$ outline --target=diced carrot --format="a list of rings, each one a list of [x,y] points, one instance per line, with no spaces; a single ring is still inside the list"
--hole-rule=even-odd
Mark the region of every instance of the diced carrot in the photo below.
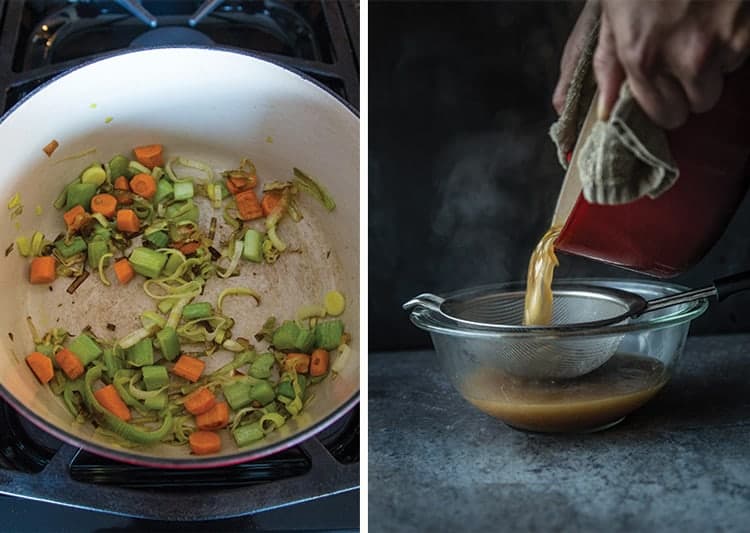
[[[55,355],[55,360],[58,365],[64,372],[69,379],[76,379],[84,373],[84,366],[74,353],[66,348],[61,348]]]
[[[129,183],[128,179],[124,176],[120,176],[115,179],[113,186],[115,190],[125,191],[129,191],[130,189]]]
[[[325,375],[328,370],[329,360],[329,352],[323,349],[317,349],[312,352],[310,363],[310,376],[315,377]]]
[[[210,431],[201,431],[192,432],[189,437],[189,444],[192,452],[197,455],[204,455],[218,452],[221,448],[221,441],[220,437],[216,432]]]
[[[216,404],[216,397],[208,388],[203,387],[185,396],[184,405],[185,409],[190,413],[194,415],[199,415],[208,411]]]
[[[231,177],[226,180],[226,186],[228,190],[231,194],[235,195],[245,190],[253,188],[257,183],[257,179],[251,179],[236,177]]]
[[[55,281],[56,277],[56,259],[52,256],[42,256],[40,257],[36,257],[31,261],[30,268],[30,284],[49,284]]]
[[[133,202],[133,198],[132,193],[128,190],[129,191],[119,190],[114,190],[113,193],[117,199],[118,205],[131,205]]]
[[[118,202],[114,195],[104,193],[106,194],[98,194],[92,197],[90,207],[92,212],[96,213],[100,213],[107,218],[111,218],[114,216]]]
[[[261,205],[263,213],[263,216],[268,217],[271,212],[277,207],[281,199],[281,194],[275,191],[265,192],[261,201]]]
[[[133,150],[135,156],[138,162],[150,169],[159,166],[159,167],[163,166],[163,146],[160,144],[153,144],[151,145],[147,145],[136,147]]]
[[[205,367],[205,363],[201,360],[187,355],[181,355],[173,367],[171,372],[191,382],[196,382],[200,377]]]
[[[140,221],[134,211],[130,209],[122,209],[117,211],[116,224],[118,230],[128,233],[137,233],[140,229]]]
[[[54,376],[54,371],[52,361],[49,357],[39,352],[33,352],[25,358],[27,363],[39,381],[43,384],[45,384],[52,380]]]
[[[218,402],[208,411],[195,417],[197,427],[202,430],[214,430],[223,428],[228,424],[229,418],[229,408],[227,402]]]
[[[191,242],[175,244],[174,247],[175,248],[185,255],[190,255],[195,253],[201,245],[201,242],[192,241]]]
[[[125,285],[133,279],[135,275],[135,271],[130,263],[127,258],[123,258],[114,263],[113,268],[118,281],[121,285]]]
[[[74,232],[78,230],[87,220],[89,216],[88,214],[82,206],[77,205],[72,208],[63,214],[64,219],[69,231]]]
[[[152,199],[158,189],[155,180],[151,175],[141,173],[134,176],[131,180],[129,184],[132,191],[142,197],[148,199]]]
[[[97,401],[106,409],[122,420],[126,421],[130,420],[131,416],[130,410],[124,402],[115,388],[113,384],[109,384],[93,393]]]
[[[286,370],[291,370],[292,368],[298,373],[306,373],[309,371],[310,363],[310,356],[306,354],[302,353],[288,353],[284,361],[284,366]]]
[[[260,203],[254,190],[251,189],[240,192],[234,197],[239,214],[239,218],[243,220],[251,220],[263,217],[263,212]]]

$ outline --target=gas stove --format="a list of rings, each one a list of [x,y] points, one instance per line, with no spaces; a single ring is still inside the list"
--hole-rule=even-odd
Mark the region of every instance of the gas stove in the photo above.
[[[75,66],[121,50],[167,45],[194,45],[241,50],[292,68],[313,78],[357,109],[359,104],[359,33],[357,5],[344,1],[321,0],[301,3],[281,0],[204,1],[119,1],[0,0],[0,111],[4,113],[39,85]],[[151,520],[198,521],[247,516],[282,507],[293,510],[295,506],[349,492],[355,493],[359,483],[359,407],[322,433],[286,451],[259,460],[229,467],[188,471],[166,471],[113,462],[61,442],[29,423],[0,399],[0,494],[19,497],[16,501],[34,500],[82,509]]]

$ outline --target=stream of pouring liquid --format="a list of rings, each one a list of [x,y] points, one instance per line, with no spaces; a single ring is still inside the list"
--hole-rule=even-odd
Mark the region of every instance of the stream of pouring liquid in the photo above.
[[[553,295],[551,287],[555,267],[559,265],[554,249],[554,244],[561,231],[561,226],[553,226],[544,234],[531,255],[528,268],[524,313],[524,325],[548,325],[552,323]]]

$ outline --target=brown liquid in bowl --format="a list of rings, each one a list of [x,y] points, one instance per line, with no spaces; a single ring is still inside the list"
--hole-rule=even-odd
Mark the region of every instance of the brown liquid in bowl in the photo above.
[[[546,432],[563,432],[593,430],[604,427],[619,420],[651,399],[668,380],[668,371],[662,363],[652,358],[627,354],[616,354],[599,369],[584,376],[569,380],[532,380],[515,377],[494,369],[483,369],[469,376],[460,386],[460,391],[465,398],[479,409],[519,429]]]

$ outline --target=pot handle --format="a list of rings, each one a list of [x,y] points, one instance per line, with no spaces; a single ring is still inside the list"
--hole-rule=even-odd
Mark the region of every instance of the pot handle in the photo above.
[[[422,293],[403,304],[403,310],[409,311],[416,307],[422,307],[435,312],[442,313],[441,306],[445,299],[430,293]]]
[[[714,281],[714,285],[718,301],[722,301],[726,298],[736,293],[750,289],[750,271],[747,271],[721,278]]]

